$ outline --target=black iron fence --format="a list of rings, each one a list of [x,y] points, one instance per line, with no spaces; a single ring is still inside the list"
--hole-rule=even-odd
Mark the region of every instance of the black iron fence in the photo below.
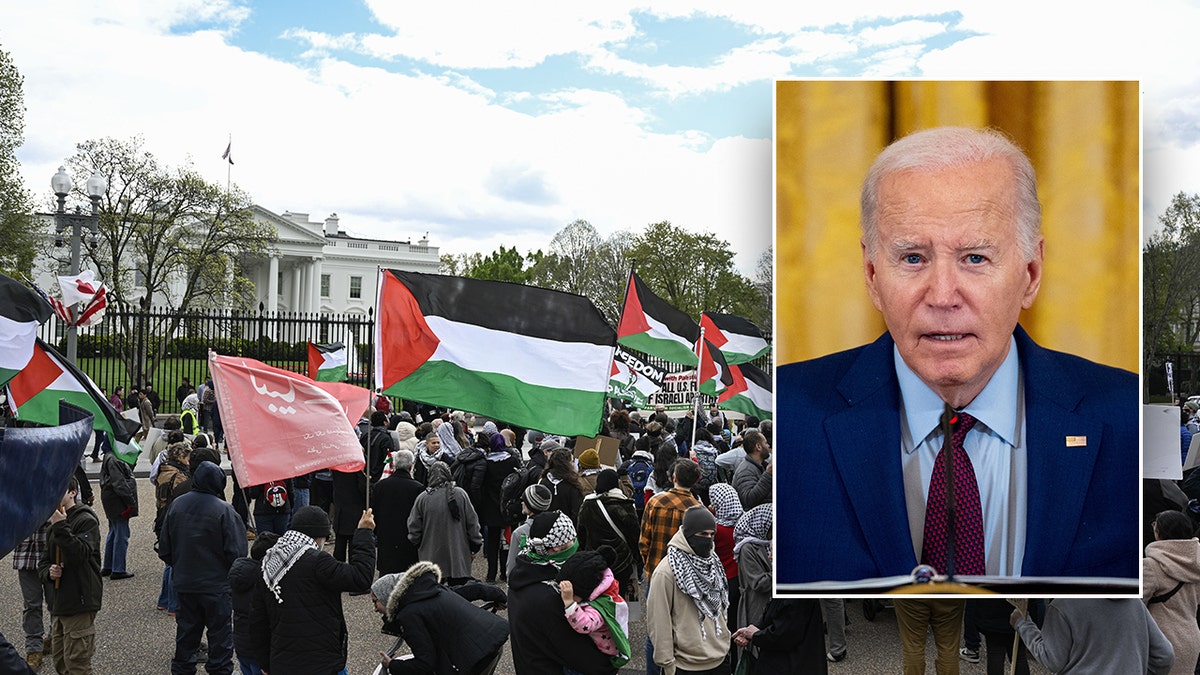
[[[115,302],[98,325],[79,330],[76,365],[110,395],[120,385],[128,397],[131,388],[150,383],[160,398],[159,413],[179,413],[181,408],[177,393],[185,377],[194,389],[208,377],[207,353],[211,349],[222,355],[247,356],[286,370],[307,373],[307,342],[346,344],[348,380],[355,384],[374,387],[374,325],[373,307],[364,314],[316,314],[287,312],[269,313],[261,304],[257,311],[235,311],[225,310],[180,312],[162,307],[143,308]],[[40,328],[40,337],[65,354],[66,328],[53,317]],[[668,362],[649,355],[638,354],[644,361],[669,373],[688,369],[684,366]],[[754,360],[754,364],[770,373],[771,355]]]
[[[307,342],[327,343],[340,342],[347,345],[348,375],[352,382],[370,387],[373,380],[373,308],[366,314],[335,315],[282,312],[273,314],[263,310],[244,312],[226,310],[181,312],[161,307],[142,308],[118,303],[108,309],[103,321],[95,326],[80,329],[77,351],[77,366],[110,394],[120,385],[128,396],[131,387],[150,383],[160,399],[159,413],[178,413],[180,408],[177,392],[185,377],[194,388],[208,377],[207,355],[210,348],[222,355],[247,356],[293,372],[307,373]],[[41,327],[40,337],[65,353],[66,327],[53,318]]]

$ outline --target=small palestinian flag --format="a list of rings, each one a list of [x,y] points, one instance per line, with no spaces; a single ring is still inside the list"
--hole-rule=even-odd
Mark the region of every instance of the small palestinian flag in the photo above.
[[[685,313],[670,305],[656,295],[631,270],[622,314],[617,331],[619,344],[675,363],[694,366],[698,363],[694,346],[699,338],[699,326]]]
[[[700,350],[699,359],[699,389],[702,393],[710,395],[719,395],[733,387],[739,387],[734,370],[727,364],[720,350],[706,338]]]
[[[739,316],[705,311],[701,316],[700,326],[704,331],[705,339],[713,343],[724,355],[726,363],[733,365],[749,362],[769,352],[770,348],[760,329],[748,320]]]
[[[52,313],[51,308],[37,293],[14,279],[0,274],[0,388],[11,379],[28,364],[33,354],[38,326],[46,321]],[[57,421],[57,409],[54,416]]]
[[[772,419],[773,415],[774,401],[771,376],[761,369],[749,363],[729,366],[736,384],[722,392],[718,398],[718,408],[737,411],[760,418],[761,420]]]
[[[329,344],[319,344],[309,341],[308,346],[308,378],[318,381],[341,382],[347,380],[347,351],[344,345],[340,342]]]
[[[552,434],[593,436],[599,431],[613,354],[614,332],[588,298],[562,292],[516,284],[383,269],[380,278],[376,330],[376,383],[385,393],[410,400],[469,411]]]
[[[9,402],[17,419],[53,426],[59,425],[59,400],[64,400],[94,414],[93,429],[110,433],[113,437],[118,456],[140,450],[132,441],[132,436],[141,427],[138,423],[121,417],[91,380],[52,348],[39,339],[34,346],[33,354],[27,366],[8,383]]]

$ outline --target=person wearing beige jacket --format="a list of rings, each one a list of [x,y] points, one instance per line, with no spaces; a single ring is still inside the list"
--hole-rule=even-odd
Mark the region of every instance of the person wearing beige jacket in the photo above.
[[[1176,655],[1170,674],[1192,674],[1200,657],[1200,629],[1196,621],[1196,612],[1200,602],[1200,542],[1193,534],[1193,527],[1189,518],[1180,511],[1165,511],[1158,514],[1153,524],[1155,540],[1148,545],[1143,563],[1143,599],[1155,621],[1173,647]]]
[[[730,647],[730,636],[727,629],[728,595],[727,583],[719,557],[715,553],[713,543],[716,527],[714,515],[702,506],[693,506],[685,513],[682,524],[669,543],[667,555],[662,559],[654,571],[647,598],[646,613],[647,632],[653,647],[653,659],[665,675],[684,673],[729,674],[730,667],[726,657]]]

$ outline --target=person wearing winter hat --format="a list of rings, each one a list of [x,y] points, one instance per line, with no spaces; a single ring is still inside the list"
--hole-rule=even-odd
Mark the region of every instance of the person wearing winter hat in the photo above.
[[[617,471],[605,468],[597,475],[595,492],[586,496],[581,507],[577,527],[581,550],[596,550],[605,545],[610,546],[616,552],[616,559],[612,565],[612,571],[619,583],[621,595],[630,599],[637,600],[636,569],[642,564],[638,545],[639,529],[635,504],[619,486]]]
[[[611,567],[616,558],[616,551],[608,546],[601,546],[597,551],[582,551],[565,561],[560,568],[558,578],[565,616],[572,629],[581,634],[589,635],[598,649],[611,658],[612,665],[619,668],[630,660],[631,652],[628,636],[628,605],[619,593],[618,581],[614,577]]]
[[[348,563],[340,562],[321,548],[331,532],[329,517],[320,507],[309,505],[294,512],[288,531],[266,553],[262,561],[262,584],[257,587],[260,600],[265,607],[270,635],[268,653],[271,672],[289,673],[306,672],[336,673],[345,669],[347,654],[347,627],[342,605],[342,592],[363,593],[369,590],[375,567],[374,518],[371,508],[363,511],[351,540]]]
[[[553,496],[549,488],[540,484],[534,484],[527,487],[523,493],[521,498],[522,511],[527,517],[525,522],[512,531],[506,569],[506,574],[511,574],[514,569],[522,540],[528,537],[529,531],[535,516],[544,512],[549,508]]]
[[[379,653],[386,672],[396,675],[411,673],[448,673],[457,672],[480,675],[493,673],[501,657],[504,643],[508,640],[508,623],[502,618],[469,602],[453,590],[441,584],[441,569],[434,563],[420,560],[405,572],[383,575],[371,587],[371,598],[376,612],[383,615],[383,633],[391,635],[402,635],[411,650],[412,659],[393,659],[389,653]]]
[[[589,448],[581,453],[578,458],[580,480],[584,485],[584,491],[585,496],[596,491],[596,482],[598,475],[601,471],[601,467],[598,453],[595,449]]]
[[[563,602],[555,584],[560,568],[578,549],[575,528],[570,518],[558,511],[549,511],[536,515],[532,520],[530,532],[509,576],[508,615],[510,625],[512,658],[516,673],[562,673],[565,668],[587,674],[606,675],[618,672],[609,657],[596,649],[590,638],[574,631],[563,618]]]
[[[725,659],[730,647],[727,625],[728,599],[727,583],[721,562],[714,549],[716,521],[712,513],[702,506],[693,506],[686,511],[679,529],[669,543],[667,553],[654,571],[646,605],[646,622],[648,635],[653,645],[653,659],[666,675],[674,675],[675,671],[729,673],[729,667]]]

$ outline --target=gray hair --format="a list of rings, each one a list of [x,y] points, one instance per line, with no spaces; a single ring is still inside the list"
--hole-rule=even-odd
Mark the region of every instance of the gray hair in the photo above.
[[[878,248],[877,214],[879,185],[885,176],[902,171],[934,171],[965,166],[994,159],[1006,160],[1011,167],[1016,188],[1014,209],[1018,230],[1018,241],[1024,260],[1029,261],[1035,257],[1041,230],[1041,207],[1038,200],[1035,172],[1028,158],[1021,149],[1002,133],[993,129],[975,129],[963,127],[940,127],[912,133],[892,143],[879,154],[869,170],[862,186],[860,223],[868,256],[873,260]]]
[[[393,454],[394,468],[398,471],[408,471],[412,468],[414,461],[414,455],[409,449],[400,449]]]

